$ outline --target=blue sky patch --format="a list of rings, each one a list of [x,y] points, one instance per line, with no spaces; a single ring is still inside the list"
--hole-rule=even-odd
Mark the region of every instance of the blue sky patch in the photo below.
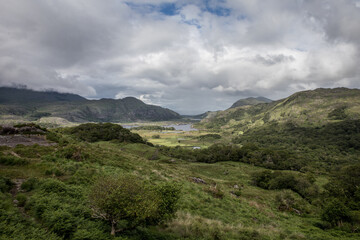
[[[159,6],[159,9],[160,7],[159,11],[164,14],[167,15],[172,16],[178,14],[178,9],[175,3],[164,3]]]
[[[218,0],[216,5],[214,7],[211,3],[210,5],[210,0],[204,0],[204,3],[206,8],[205,10],[215,15],[219,16],[223,16],[225,17],[230,15],[231,14],[231,10],[232,9],[223,7],[219,4],[226,2],[223,0]]]

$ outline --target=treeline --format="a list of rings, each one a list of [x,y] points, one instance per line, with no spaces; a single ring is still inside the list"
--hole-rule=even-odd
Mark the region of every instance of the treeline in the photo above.
[[[81,140],[89,142],[106,141],[115,140],[120,142],[141,143],[145,143],[141,136],[128,130],[117,124],[107,123],[97,123],[99,124],[91,123],[85,123],[87,124],[82,124],[78,126],[70,128],[65,130],[65,133],[72,135]]]
[[[264,167],[271,169],[288,170],[300,170],[306,165],[301,159],[297,159],[294,154],[288,151],[269,148],[259,148],[257,145],[249,143],[241,147],[233,144],[215,144],[205,149],[197,149],[193,150],[180,147],[173,148],[162,146],[158,147],[161,153],[168,156],[185,160],[209,163],[212,163],[224,161],[229,161],[242,162]]]
[[[141,126],[130,128],[133,130],[143,130],[160,131],[172,131],[176,129],[174,127],[170,127],[156,126],[148,125],[150,126]]]
[[[339,150],[360,150],[360,120],[348,120],[329,124],[320,127],[311,127],[307,128],[298,126],[291,122],[283,124],[274,123],[268,126],[263,127],[245,132],[244,135],[234,138],[232,143],[240,144],[244,144],[249,142],[254,143],[254,142],[265,146],[270,146],[274,145],[291,147],[307,146],[314,149],[319,148],[336,148]]]
[[[292,153],[292,157],[298,162],[305,164],[308,169],[312,168],[313,170],[318,171],[330,170],[334,166],[342,166],[355,163],[360,161],[360,120],[348,120],[329,124],[320,127],[300,127],[291,122],[284,124],[278,124],[274,123],[268,126],[262,127],[245,132],[242,136],[235,137],[232,142],[235,144],[247,145],[245,144],[255,144],[262,148],[271,149],[281,149]]]
[[[359,232],[360,226],[360,163],[357,164],[345,166],[338,170],[334,171],[329,182],[325,185],[324,206],[322,214],[322,219],[328,222],[333,226],[340,227],[348,231]]]

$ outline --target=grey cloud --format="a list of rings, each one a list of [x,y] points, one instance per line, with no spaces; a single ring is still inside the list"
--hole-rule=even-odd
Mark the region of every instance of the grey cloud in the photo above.
[[[0,0],[0,85],[23,84],[35,89],[51,88],[60,91],[67,91],[94,98],[135,96],[149,102],[168,107],[182,113],[199,113],[203,111],[228,108],[238,98],[261,95],[274,99],[280,98],[299,90],[334,86],[360,87],[360,70],[356,64],[360,59],[360,9],[353,0],[338,0],[316,1],[304,0],[284,1],[280,0],[260,1],[210,1],[206,4],[202,1],[138,0],[130,1],[138,6],[132,7],[124,1],[112,0],[106,1],[84,0],[75,1],[65,0],[48,1],[42,0],[29,2],[24,0],[10,1]],[[149,8],[150,4],[157,6],[164,3],[174,3],[177,8],[176,14],[171,16],[157,11],[161,7]],[[215,8],[230,9],[229,14],[216,14]]]
[[[255,59],[254,57],[254,62],[259,62],[265,65],[272,65],[280,63],[295,61],[295,59],[294,57],[290,55],[291,56],[286,56],[282,54],[278,54],[280,55],[268,55],[266,56],[256,55]]]

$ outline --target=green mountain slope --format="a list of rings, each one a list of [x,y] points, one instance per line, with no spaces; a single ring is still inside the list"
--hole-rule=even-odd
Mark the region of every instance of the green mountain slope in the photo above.
[[[22,116],[30,120],[38,119],[42,117],[60,117],[72,122],[86,122],[90,121],[99,122],[115,122],[136,121],[140,120],[149,121],[157,121],[177,119],[181,116],[173,111],[158,106],[148,105],[137,99],[132,97],[117,100],[113,99],[88,100],[78,95],[72,94],[66,94],[54,92],[39,92],[25,89],[5,88],[0,88],[0,115],[13,115]]]
[[[296,126],[313,127],[318,127],[326,124],[343,120],[352,120],[360,118],[360,90],[356,89],[338,88],[333,89],[319,89],[300,92],[294,94],[287,98],[269,103],[259,104],[251,106],[250,105],[233,108],[224,111],[220,111],[202,120],[199,126],[215,129],[220,128],[231,131],[245,131],[253,128],[276,123],[281,124],[290,123]]]
[[[269,103],[273,101],[264,97],[259,97],[253,98],[255,97],[248,97],[250,98],[241,99],[235,102],[230,108],[234,108],[242,106],[253,105],[259,104],[262,103]]]

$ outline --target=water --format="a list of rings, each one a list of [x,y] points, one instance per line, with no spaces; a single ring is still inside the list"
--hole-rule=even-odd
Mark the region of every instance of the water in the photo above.
[[[192,127],[191,124],[171,124],[169,125],[163,125],[163,127],[172,127],[176,129],[174,130],[181,131],[198,131],[198,129]],[[138,125],[122,125],[123,128],[130,129],[136,127],[138,127]]]
[[[136,127],[139,127],[136,125],[120,125],[124,128],[129,129]]]

